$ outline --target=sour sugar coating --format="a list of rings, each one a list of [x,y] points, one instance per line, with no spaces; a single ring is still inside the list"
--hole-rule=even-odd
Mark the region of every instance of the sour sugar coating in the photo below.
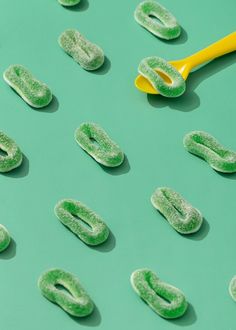
[[[146,78],[157,91],[162,95],[166,97],[177,97],[181,95],[185,92],[186,86],[185,81],[182,76],[177,70],[177,69],[165,60],[159,57],[154,56],[148,57],[143,59],[140,63],[138,69],[139,73]],[[163,74],[168,78],[168,80],[163,78]]]
[[[133,288],[138,295],[158,314],[162,317],[167,319],[171,319],[180,317],[184,314],[186,310],[188,305],[186,299],[184,295],[179,289],[160,280],[155,273],[148,269],[140,269],[133,272],[131,276],[131,283]]]
[[[77,317],[84,317],[90,315],[94,309],[94,305],[91,299],[81,285],[78,278],[74,275],[70,273],[60,269],[50,269],[41,275],[38,281],[38,285],[43,295],[49,300],[54,303],[58,305],[64,310],[71,315]],[[64,291],[58,288],[59,286],[65,289]]]
[[[99,163],[105,166],[110,167],[116,167],[122,164],[124,160],[124,154],[120,148],[116,143],[112,141],[105,131],[98,125],[94,123],[82,123],[79,128],[76,129],[75,134],[75,139],[80,146],[92,157]]]
[[[147,0],[149,1],[144,1],[139,4],[136,9],[134,15],[135,18],[138,23],[152,33],[160,38],[170,40],[179,37],[181,32],[181,28],[176,19],[167,9],[155,1],[151,1]]]
[[[70,199],[61,200],[56,206],[54,210],[56,215],[59,220],[75,234],[85,243],[88,245],[98,245],[106,241],[109,235],[109,230],[107,226],[103,221],[99,215],[98,215],[86,206],[80,202]]]
[[[214,137],[207,133],[203,131],[193,131],[185,135],[183,143],[185,148],[191,153],[196,155],[204,159],[211,167],[217,171],[225,173],[231,173],[236,172],[236,152],[230,150],[226,148],[217,141]]]
[[[68,29],[60,35],[59,40],[59,44],[64,51],[69,55],[86,70],[95,70],[99,68],[103,65],[104,61],[104,54],[102,49],[98,46],[92,43],[85,38],[79,31],[72,29]]]
[[[64,6],[69,6],[67,7],[72,6],[79,4],[80,2],[80,0],[58,0],[59,3]]]
[[[0,225],[0,252],[3,252],[9,245],[11,240],[8,230],[2,225]]]
[[[35,108],[41,108],[47,106],[51,102],[52,98],[52,93],[46,84],[38,80],[30,73],[28,69],[27,69],[21,65],[11,65],[4,73],[3,77],[6,82],[21,96],[26,103]]]
[[[182,234],[190,234],[198,231],[202,225],[203,219],[201,213],[190,204],[179,194],[170,188],[164,187],[156,189],[156,190],[151,197],[151,201],[154,207],[161,213],[162,213],[172,227],[178,232]]]
[[[235,302],[236,300],[236,276],[234,276],[230,282],[229,287],[229,291],[230,295]]]
[[[4,133],[0,131],[0,149],[6,153],[6,155],[0,155],[0,172],[5,173],[3,172],[8,172],[15,168],[16,168],[21,165],[23,157],[20,149],[14,141]]]

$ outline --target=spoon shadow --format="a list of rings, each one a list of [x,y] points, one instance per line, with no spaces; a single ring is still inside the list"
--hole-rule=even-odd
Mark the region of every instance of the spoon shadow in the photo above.
[[[152,107],[158,108],[162,108],[169,107],[173,109],[185,112],[193,111],[200,106],[200,99],[198,95],[195,91],[201,82],[207,79],[230,66],[236,62],[236,52],[230,53],[225,55],[210,62],[206,65],[198,69],[190,74],[187,80],[186,84],[187,88],[185,93],[181,96],[177,98],[167,98],[160,95],[147,94],[147,99],[149,103]]]

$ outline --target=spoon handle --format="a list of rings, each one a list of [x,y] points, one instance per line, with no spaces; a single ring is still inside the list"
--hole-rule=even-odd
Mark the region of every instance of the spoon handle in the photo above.
[[[191,67],[191,69],[204,63],[231,52],[236,51],[236,32],[234,32],[207,47],[192,55],[186,58],[185,61],[187,61]]]

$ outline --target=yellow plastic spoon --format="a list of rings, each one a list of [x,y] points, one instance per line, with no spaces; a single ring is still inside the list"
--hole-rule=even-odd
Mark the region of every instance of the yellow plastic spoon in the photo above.
[[[236,32],[233,32],[222,39],[192,55],[183,59],[175,61],[168,62],[173,65],[180,73],[183,77],[185,81],[193,68],[198,66],[206,62],[208,62],[216,58],[231,52],[236,51]],[[151,84],[146,78],[141,75],[138,75],[135,81],[135,86],[141,91],[145,93],[152,94],[160,94]],[[160,73],[164,80],[168,83],[170,83],[170,79],[166,76]]]

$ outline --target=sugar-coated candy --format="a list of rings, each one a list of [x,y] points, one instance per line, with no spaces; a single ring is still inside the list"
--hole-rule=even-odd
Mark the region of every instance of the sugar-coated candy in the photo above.
[[[102,49],[85,38],[79,31],[72,29],[68,29],[61,34],[58,41],[61,48],[86,70],[95,70],[99,68],[103,65],[104,61],[104,54]]]
[[[100,216],[86,206],[80,202],[75,200],[69,199],[64,199],[57,203],[54,210],[56,215],[59,220],[75,234],[85,243],[89,245],[98,245],[106,241],[109,235],[109,229]]]
[[[98,125],[94,123],[83,123],[76,129],[75,134],[75,139],[80,146],[92,157],[98,162],[103,165],[109,167],[116,167],[122,164],[124,160],[124,153],[116,143],[112,141],[105,131]]]
[[[2,252],[9,246],[11,239],[10,235],[7,229],[2,225],[0,225],[0,252]]]
[[[52,93],[46,84],[38,80],[32,75],[28,69],[21,65],[11,65],[4,73],[3,77],[6,82],[21,96],[23,100],[31,106],[35,108],[41,108],[47,106],[51,102],[52,98]]]
[[[41,275],[38,281],[38,285],[44,297],[45,297],[50,301],[60,306],[64,310],[71,315],[77,317],[84,317],[90,315],[94,309],[94,305],[91,299],[87,293],[83,288],[80,283],[79,279],[74,275],[64,270],[55,268],[47,271]],[[65,289],[65,290],[58,289],[58,285],[59,286]]]
[[[185,91],[186,87],[185,81],[182,76],[177,70],[177,69],[165,60],[161,58],[156,56],[151,56],[153,57],[148,57],[143,59],[140,63],[138,69],[139,73],[146,78],[157,91],[162,95],[166,97],[178,97],[182,95]],[[163,77],[163,73],[168,79],[168,80]]]
[[[154,207],[161,213],[162,213],[172,227],[177,231],[182,234],[190,234],[195,232],[199,230],[202,224],[203,220],[201,213],[184,199],[181,195],[170,188],[163,187],[155,190],[155,191],[151,197],[151,201]]]
[[[131,284],[136,293],[159,315],[164,318],[169,319],[177,318],[182,316],[186,312],[188,304],[184,295],[179,289],[175,287],[160,280],[154,272],[148,269],[138,269],[132,273],[131,278]]]
[[[58,0],[58,2],[62,5],[66,7],[69,6],[67,7],[73,6],[79,4],[81,0]]]
[[[140,3],[137,7],[135,11],[134,16],[137,22],[142,26],[152,33],[160,38],[170,40],[179,37],[181,32],[181,28],[176,19],[167,9],[157,2],[152,0],[147,0]]]
[[[15,168],[16,168],[21,165],[23,157],[20,149],[14,141],[4,133],[0,131],[0,149],[6,153],[6,155],[0,155],[0,172],[5,173],[3,172],[8,172]]]
[[[204,159],[214,170],[225,173],[231,173],[236,172],[236,152],[228,149],[219,143],[214,137],[207,133],[203,131],[193,131],[185,135],[183,143],[185,148],[191,153]]]

